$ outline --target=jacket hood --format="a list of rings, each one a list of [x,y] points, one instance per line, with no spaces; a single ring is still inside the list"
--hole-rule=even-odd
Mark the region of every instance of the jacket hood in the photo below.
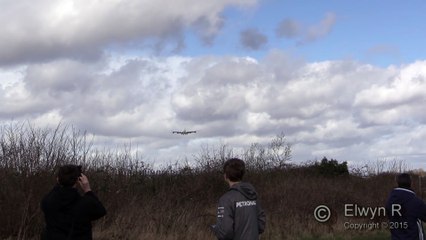
[[[235,184],[229,189],[238,191],[248,199],[251,200],[256,200],[257,198],[257,193],[255,190],[255,188],[249,183],[242,182]]]

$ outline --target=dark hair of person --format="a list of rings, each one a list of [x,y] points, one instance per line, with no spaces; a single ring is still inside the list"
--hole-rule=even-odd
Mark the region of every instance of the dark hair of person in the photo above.
[[[64,165],[59,168],[58,175],[57,174],[59,184],[65,187],[71,187],[75,184],[81,173],[81,168],[80,166],[72,165]]]
[[[241,181],[245,173],[245,164],[243,160],[236,158],[232,158],[228,160],[227,160],[224,165],[223,170],[226,176],[230,181],[235,182]]]
[[[403,188],[410,189],[411,187],[411,178],[409,174],[407,173],[403,173],[399,175],[398,175],[396,179],[398,186],[398,187]]]

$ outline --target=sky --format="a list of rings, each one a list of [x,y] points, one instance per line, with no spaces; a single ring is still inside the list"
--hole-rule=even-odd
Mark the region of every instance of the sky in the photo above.
[[[188,0],[40,0],[36,3],[28,0],[0,0],[0,20],[1,24],[0,45],[0,122],[5,125],[13,121],[27,121],[39,127],[53,127],[60,123],[73,126],[95,136],[95,146],[114,146],[131,142],[144,157],[158,163],[182,159],[198,154],[204,146],[226,144],[231,148],[242,149],[255,142],[266,144],[278,134],[284,133],[292,148],[292,161],[296,163],[320,159],[325,156],[354,164],[370,161],[396,159],[404,161],[411,167],[423,168],[426,155],[426,50],[424,43],[426,39],[426,2],[422,0],[403,1],[391,0],[350,1],[330,0],[220,0],[210,1]],[[185,129],[198,131],[188,136],[172,135],[172,131]]]

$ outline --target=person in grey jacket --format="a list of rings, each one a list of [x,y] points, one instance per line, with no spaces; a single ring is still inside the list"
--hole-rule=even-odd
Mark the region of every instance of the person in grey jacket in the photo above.
[[[220,240],[258,240],[260,235],[265,231],[266,218],[265,214],[259,203],[257,194],[254,188],[251,184],[242,181],[245,171],[245,165],[243,161],[237,158],[233,158],[226,161],[223,168],[224,172],[224,177],[230,188],[220,199],[217,210],[217,223],[211,226],[212,230],[217,238]]]

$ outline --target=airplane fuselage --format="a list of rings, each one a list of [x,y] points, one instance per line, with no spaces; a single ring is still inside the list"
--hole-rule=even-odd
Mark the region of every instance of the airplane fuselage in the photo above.
[[[176,134],[187,135],[192,133],[196,133],[196,131],[189,131],[183,130],[185,131],[174,131],[171,133]]]

